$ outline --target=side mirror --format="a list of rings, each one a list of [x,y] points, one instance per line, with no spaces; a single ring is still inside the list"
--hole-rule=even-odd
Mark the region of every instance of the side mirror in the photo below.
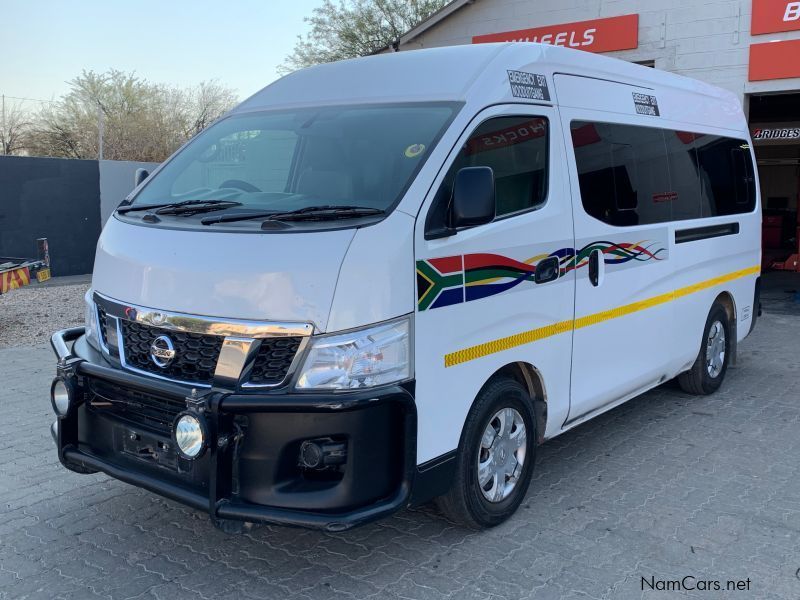
[[[490,223],[495,217],[495,186],[493,170],[486,166],[461,168],[457,173],[453,185],[453,191],[451,221],[451,228],[456,229]]]
[[[135,171],[134,182],[134,188],[139,186],[149,175],[149,171],[143,168],[139,168]]]

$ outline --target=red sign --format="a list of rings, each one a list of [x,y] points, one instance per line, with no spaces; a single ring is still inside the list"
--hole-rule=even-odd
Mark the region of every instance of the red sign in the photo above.
[[[654,203],[670,202],[674,201],[678,199],[678,193],[674,191],[668,191],[670,192],[654,193],[652,197]]]
[[[476,154],[485,151],[497,149],[545,136],[547,132],[547,125],[545,119],[538,118],[499,130],[482,134],[478,137],[474,137],[468,140],[466,144],[465,153],[468,155]]]
[[[800,77],[800,60],[796,59],[800,56],[800,40],[783,41],[754,44],[750,46],[749,75],[749,81],[759,81]]]
[[[621,16],[555,25],[475,36],[471,39],[473,43],[483,43],[517,41],[522,42],[534,42],[569,47],[598,53],[638,48],[638,14]]]
[[[601,141],[601,137],[598,133],[594,124],[588,122],[588,124],[572,129],[571,134],[573,141],[573,146],[576,148],[593,144]]]
[[[796,30],[800,30],[800,1],[794,0],[753,0],[751,24],[751,34],[753,35]]]

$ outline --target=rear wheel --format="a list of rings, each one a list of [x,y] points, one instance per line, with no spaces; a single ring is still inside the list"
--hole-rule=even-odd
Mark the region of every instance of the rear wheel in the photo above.
[[[696,395],[708,395],[719,389],[725,376],[730,359],[731,343],[730,323],[725,308],[719,304],[715,304],[710,311],[704,330],[701,347],[696,360],[691,369],[678,377],[678,381],[682,389],[688,393]]]
[[[476,400],[467,418],[457,460],[456,472],[450,492],[437,499],[438,506],[449,519],[470,528],[485,528],[500,524],[514,513],[523,499],[528,488],[534,465],[536,432],[535,418],[527,390],[515,380],[508,378],[497,378],[485,386]]]

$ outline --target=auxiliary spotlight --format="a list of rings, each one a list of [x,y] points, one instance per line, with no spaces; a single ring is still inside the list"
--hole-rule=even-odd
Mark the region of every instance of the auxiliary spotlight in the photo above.
[[[51,404],[54,411],[59,417],[64,417],[68,414],[72,404],[73,396],[72,386],[62,377],[56,377],[51,384]]]
[[[185,412],[178,415],[173,426],[173,439],[176,445],[178,452],[183,458],[191,460],[199,458],[205,450],[207,445],[207,430],[202,416],[196,414],[191,412]]]

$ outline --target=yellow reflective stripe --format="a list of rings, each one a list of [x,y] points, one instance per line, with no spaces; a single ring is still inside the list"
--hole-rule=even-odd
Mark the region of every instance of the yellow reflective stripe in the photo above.
[[[608,310],[581,317],[574,320],[567,320],[501,338],[447,354],[444,356],[445,368],[450,367],[492,354],[537,341],[575,329],[583,328],[640,311],[746,276],[760,273],[760,266],[753,266],[733,272],[640,301],[624,305]]]

